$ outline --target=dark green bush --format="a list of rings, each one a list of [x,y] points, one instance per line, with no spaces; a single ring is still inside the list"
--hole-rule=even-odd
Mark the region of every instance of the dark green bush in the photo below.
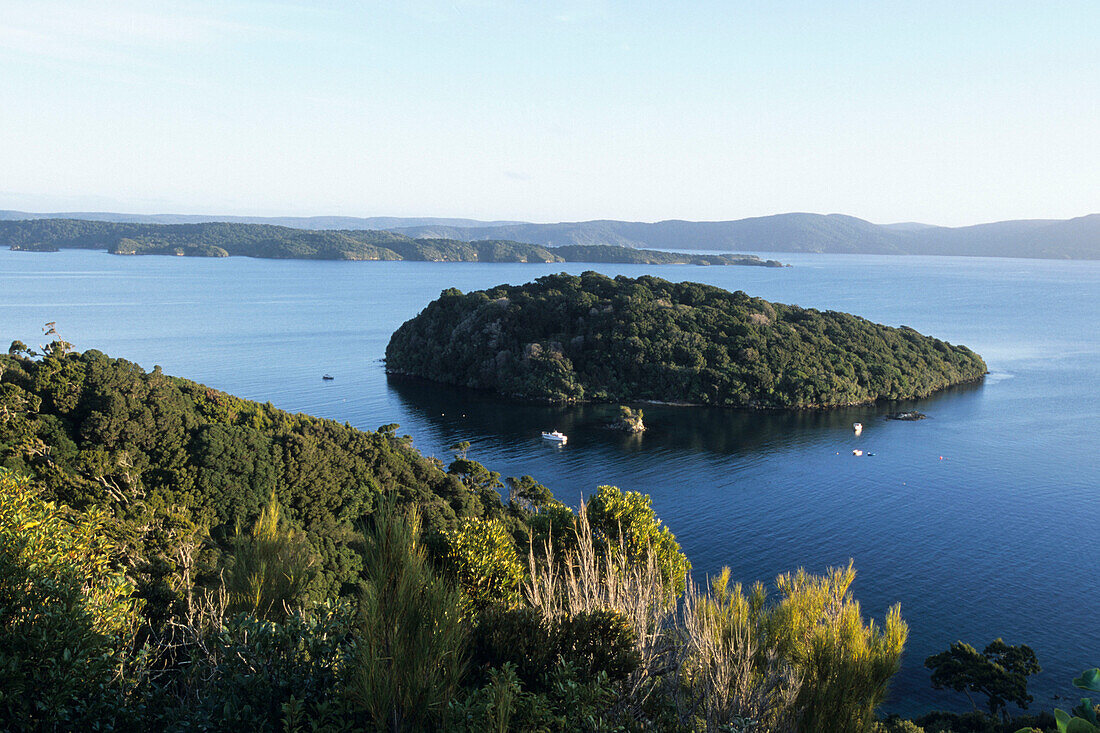
[[[143,709],[146,726],[166,730],[274,730],[285,717],[285,709],[313,716],[335,707],[344,710],[340,698],[349,664],[355,648],[352,633],[354,614],[350,604],[344,603],[291,614],[281,622],[266,621],[241,613],[210,630],[192,629],[194,633],[179,640],[180,646],[162,651],[172,654],[170,659],[155,660],[145,672]],[[158,663],[168,667],[157,670]]]
[[[487,670],[510,665],[524,684],[530,689],[545,691],[542,686],[550,673],[562,661],[584,678],[603,674],[611,681],[623,680],[638,668],[640,660],[635,649],[635,631],[623,615],[611,610],[590,611],[548,620],[536,609],[526,608],[512,610],[495,607],[481,612],[471,640],[471,665],[475,673],[485,674]]]

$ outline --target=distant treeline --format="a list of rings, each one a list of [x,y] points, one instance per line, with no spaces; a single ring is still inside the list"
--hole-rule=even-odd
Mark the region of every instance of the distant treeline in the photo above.
[[[593,262],[647,264],[740,265],[781,266],[778,262],[749,255],[698,255],[635,249],[614,245],[572,246],[556,248],[505,240],[467,242],[456,239],[430,238],[415,239],[393,232],[369,230],[308,230],[261,224],[224,223],[171,224],[123,223],[66,219],[39,219],[0,222],[0,245],[23,251],[56,251],[63,248],[104,249],[114,254],[133,255],[143,254],[212,257],[244,256],[261,258],[396,261],[553,263],[568,262]]]
[[[650,400],[742,407],[819,407],[921,397],[951,385],[980,378],[987,371],[984,361],[969,349],[922,335],[909,327],[891,328],[848,314],[774,303],[699,283],[674,283],[651,277],[613,279],[590,271],[581,276],[551,275],[521,286],[502,286],[466,294],[450,288],[392,335],[385,360],[389,372],[496,392],[510,397],[561,402],[626,402]]]

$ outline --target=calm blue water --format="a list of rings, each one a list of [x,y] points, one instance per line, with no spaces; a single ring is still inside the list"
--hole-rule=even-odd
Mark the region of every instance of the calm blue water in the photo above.
[[[39,344],[42,323],[55,320],[61,335],[81,349],[94,348],[247,397],[369,429],[396,421],[424,453],[447,457],[446,446],[464,438],[474,443],[470,455],[506,475],[534,474],[567,502],[604,483],[647,493],[701,574],[728,565],[746,583],[803,566],[816,571],[854,559],[859,573],[856,590],[866,613],[879,617],[896,601],[912,628],[905,661],[887,709],[910,713],[936,705],[966,707],[965,700],[932,691],[921,661],[959,638],[980,647],[996,637],[1033,646],[1045,671],[1031,683],[1037,704],[1051,707],[1051,694],[1070,692],[1068,681],[1083,668],[1100,664],[1100,588],[1095,550],[1099,519],[1100,263],[947,258],[774,255],[794,268],[498,264],[360,263],[115,256],[83,251],[43,254],[0,252],[0,339]],[[586,270],[704,282],[776,301],[847,311],[970,346],[983,355],[992,371],[983,384],[950,391],[912,404],[931,418],[915,423],[885,421],[892,404],[820,413],[761,414],[699,408],[646,407],[647,434],[634,439],[599,428],[606,407],[558,408],[508,405],[477,394],[388,381],[380,361],[390,333],[448,286],[471,290],[563,270]],[[555,428],[570,434],[562,449],[539,440],[539,431]],[[853,421],[866,425],[861,437],[852,435]],[[853,446],[876,454],[854,459]]]

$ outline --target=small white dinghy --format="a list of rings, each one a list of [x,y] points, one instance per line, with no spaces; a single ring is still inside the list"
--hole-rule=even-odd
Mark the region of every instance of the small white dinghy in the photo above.
[[[563,444],[565,444],[568,440],[567,436],[558,431],[548,432],[543,431],[541,434],[543,439]]]
[[[854,449],[852,452],[853,456],[863,456],[863,451],[858,449]]]
[[[862,423],[856,422],[853,425],[854,433],[857,435],[861,434],[863,427]]]

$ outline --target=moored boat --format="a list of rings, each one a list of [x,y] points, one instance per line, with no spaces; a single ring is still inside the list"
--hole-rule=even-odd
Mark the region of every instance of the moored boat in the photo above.
[[[542,432],[542,438],[548,440],[564,444],[568,441],[567,436],[556,430],[551,432]]]

